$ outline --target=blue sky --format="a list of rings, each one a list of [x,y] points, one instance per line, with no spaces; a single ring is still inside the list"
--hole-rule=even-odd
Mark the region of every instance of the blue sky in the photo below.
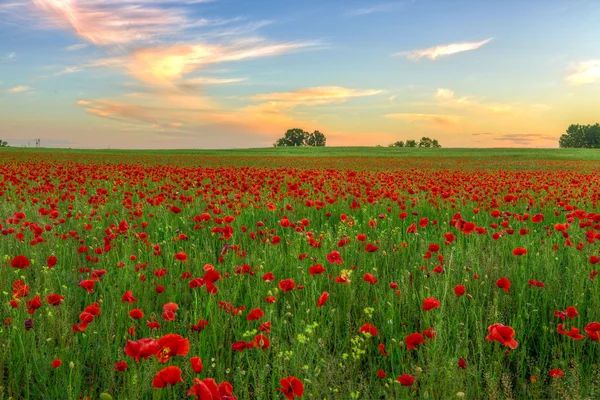
[[[446,147],[557,147],[557,139],[571,123],[597,123],[600,93],[600,3],[593,1],[381,1],[248,1],[226,0],[202,1],[146,0],[1,0],[0,15],[0,137],[14,145],[30,144],[38,136],[46,146],[66,147],[183,148],[267,147],[289,127],[325,131],[330,145],[383,145],[410,138],[435,137]]]

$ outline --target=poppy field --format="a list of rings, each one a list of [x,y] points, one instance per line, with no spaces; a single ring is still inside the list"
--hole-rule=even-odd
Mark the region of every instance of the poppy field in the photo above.
[[[0,154],[0,399],[226,399],[549,398],[600,398],[600,161],[556,157],[550,160],[501,157],[485,160],[473,157],[326,157],[322,155],[302,157],[213,154],[56,152],[11,150]]]

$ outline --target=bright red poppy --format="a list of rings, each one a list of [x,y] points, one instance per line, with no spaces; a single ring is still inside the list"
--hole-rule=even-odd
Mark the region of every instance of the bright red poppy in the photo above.
[[[281,379],[280,382],[281,387],[276,390],[281,391],[288,400],[294,400],[294,397],[302,397],[304,392],[304,386],[302,382],[297,378],[293,376],[288,376],[288,377]]]

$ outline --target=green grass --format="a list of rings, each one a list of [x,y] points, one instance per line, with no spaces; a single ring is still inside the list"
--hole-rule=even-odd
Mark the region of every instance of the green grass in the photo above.
[[[211,150],[212,149],[136,150],[110,149],[84,149],[26,148],[13,147],[0,149],[0,151],[8,153],[20,153],[25,152],[59,154],[152,155],[170,156],[177,155],[195,156],[246,157],[350,157],[403,158],[452,158],[485,159],[503,158],[516,159],[569,160],[581,160],[600,161],[600,151],[596,149],[545,149],[523,148],[443,148],[439,149],[413,148],[363,147],[303,147],[295,148],[283,147]]]

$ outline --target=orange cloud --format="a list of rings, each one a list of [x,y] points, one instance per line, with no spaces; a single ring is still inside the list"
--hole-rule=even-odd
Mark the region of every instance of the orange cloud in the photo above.
[[[480,101],[470,98],[466,96],[460,97],[455,96],[455,94],[452,90],[445,88],[440,88],[436,90],[435,98],[440,106],[461,109],[470,112],[504,113],[512,111],[513,107],[507,104],[496,103],[484,104]]]
[[[409,122],[426,122],[438,125],[446,126],[455,124],[459,119],[458,117],[450,115],[429,114],[415,113],[398,113],[394,114],[386,114],[385,116],[386,118],[395,119],[401,120]]]
[[[352,98],[357,97],[370,96],[382,93],[382,90],[357,90],[335,86],[321,87],[308,88],[290,92],[282,92],[256,95],[251,97],[252,100],[265,101],[274,106],[280,106],[286,108],[294,107],[300,105],[313,106],[327,104],[344,102]]]
[[[425,57],[431,60],[435,60],[440,57],[455,54],[461,52],[475,50],[490,42],[493,38],[489,38],[485,40],[477,42],[462,42],[436,46],[429,48],[397,53],[393,56],[405,56],[411,60],[418,60]]]

